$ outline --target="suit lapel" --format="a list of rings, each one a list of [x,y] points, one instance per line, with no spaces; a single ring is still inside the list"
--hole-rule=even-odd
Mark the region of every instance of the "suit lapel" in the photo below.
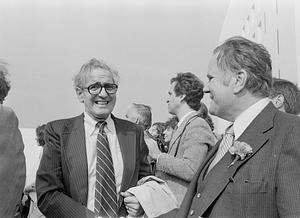
[[[182,124],[181,124],[175,132],[170,142],[169,154],[170,154],[174,155],[176,150],[178,149],[175,149],[179,146],[179,142],[180,138],[184,131],[188,121],[194,116],[198,115],[196,114],[198,113],[194,112],[192,113],[186,117]]]
[[[123,123],[117,118],[116,118],[112,115],[114,122],[121,151],[122,155],[124,169],[123,174],[121,186],[121,191],[125,191],[129,188],[128,185],[134,173],[136,156],[136,143],[137,145],[136,138],[134,132],[128,130],[128,126]]]
[[[228,168],[228,167],[233,160],[233,157],[228,151],[224,156],[215,166],[209,173],[203,182],[204,187],[201,199],[199,203],[199,210],[202,215],[207,209],[223,191],[225,189],[229,182],[234,182],[234,177],[239,168],[243,165],[250,159],[260,150],[262,146],[266,145],[270,137],[269,131],[273,126],[273,117],[277,111],[270,102],[263,110],[252,122],[242,134],[237,141],[245,142],[251,146],[253,150],[253,153],[242,161],[238,161],[232,166]]]
[[[179,215],[176,217],[184,217],[188,216],[188,212],[189,212],[192,201],[197,191],[202,184],[202,182],[203,178],[201,178],[204,174],[204,173],[208,166],[211,161],[215,155],[217,150],[220,143],[218,142],[208,154],[204,161],[203,162],[200,166],[198,170],[192,180],[189,186],[183,201],[180,207],[180,209],[177,215]]]
[[[218,150],[220,144],[222,140],[223,139],[220,139],[209,153],[208,153],[206,158],[202,164],[202,168],[201,173],[199,176],[202,182],[203,179],[204,180],[206,173],[207,170],[209,166],[213,160]]]
[[[84,127],[83,114],[71,120],[66,126],[62,134],[64,154],[66,158],[66,162],[70,175],[70,183],[74,183],[76,189],[79,194],[78,199],[85,205],[87,205],[88,181],[88,171],[86,151],[85,132]]]

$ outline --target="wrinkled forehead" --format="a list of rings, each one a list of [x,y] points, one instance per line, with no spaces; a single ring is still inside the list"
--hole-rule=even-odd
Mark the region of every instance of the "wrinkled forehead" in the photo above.
[[[106,70],[98,68],[94,69],[91,69],[93,70],[87,72],[85,75],[85,83],[97,82],[104,83],[114,83],[114,81],[113,74],[110,72]]]

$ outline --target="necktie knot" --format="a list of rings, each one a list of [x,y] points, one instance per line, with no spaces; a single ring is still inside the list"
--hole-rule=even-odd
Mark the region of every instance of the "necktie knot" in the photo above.
[[[105,121],[100,121],[96,123],[96,127],[99,128],[99,132],[103,132],[104,129],[107,124],[107,122]]]

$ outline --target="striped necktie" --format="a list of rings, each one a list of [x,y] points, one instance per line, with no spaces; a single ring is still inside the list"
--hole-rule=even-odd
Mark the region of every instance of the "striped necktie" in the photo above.
[[[234,141],[234,137],[233,124],[232,124],[226,129],[225,134],[220,144],[216,155],[214,159],[211,163],[208,169],[206,174],[218,163],[227,152],[232,145]]]
[[[95,206],[95,211],[99,216],[106,217],[118,217],[118,211],[117,198],[115,178],[113,163],[109,146],[109,144],[104,128],[106,126],[106,122],[100,122],[95,125],[99,126],[99,132],[97,138],[97,154],[96,171]]]

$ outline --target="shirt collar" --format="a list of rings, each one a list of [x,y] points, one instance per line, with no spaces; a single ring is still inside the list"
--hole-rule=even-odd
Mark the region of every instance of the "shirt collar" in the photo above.
[[[195,112],[196,111],[191,111],[189,112],[182,117],[179,121],[178,123],[178,127],[182,124],[185,119],[191,114]]]
[[[267,98],[263,98],[251,106],[240,114],[236,119],[233,124],[235,139],[238,139],[242,134],[245,130],[250,124],[257,116],[268,104],[271,101]]]
[[[86,131],[88,134],[89,135],[93,135],[97,129],[97,131],[98,133],[98,128],[96,126],[96,125],[98,121],[95,120],[89,115],[85,112],[84,113],[84,122],[86,127]],[[108,132],[114,132],[114,123],[111,117],[111,115],[109,115],[105,121],[107,122],[107,124],[105,128]]]

